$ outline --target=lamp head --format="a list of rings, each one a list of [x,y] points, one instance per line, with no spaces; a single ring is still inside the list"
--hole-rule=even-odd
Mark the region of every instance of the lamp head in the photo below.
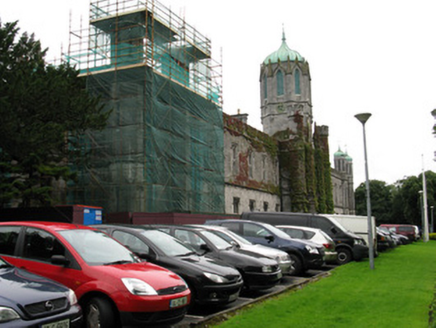
[[[359,113],[361,114],[356,114],[355,117],[363,124],[365,124],[368,119],[370,118],[371,114],[372,113]]]

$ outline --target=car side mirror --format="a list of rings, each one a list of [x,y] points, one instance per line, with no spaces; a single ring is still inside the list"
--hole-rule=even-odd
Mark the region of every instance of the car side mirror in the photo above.
[[[269,243],[273,242],[275,238],[273,238],[275,237],[271,235],[267,235],[266,237],[265,235],[265,238]]]
[[[211,250],[207,244],[201,244],[200,246],[200,250],[203,250],[205,254],[206,253],[211,251]]]
[[[153,254],[137,252],[134,252],[138,257],[144,260],[152,262],[152,261],[156,260],[156,256]]]
[[[337,234],[339,232],[337,230],[333,225],[330,229],[333,234]]]
[[[51,263],[57,265],[67,266],[70,262],[64,255],[53,255],[51,258]]]

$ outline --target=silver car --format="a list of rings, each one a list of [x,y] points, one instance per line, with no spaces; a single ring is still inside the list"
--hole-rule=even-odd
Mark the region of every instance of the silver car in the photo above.
[[[224,227],[216,226],[202,225],[202,227],[211,231],[217,234],[222,238],[226,240],[236,246],[244,250],[251,251],[251,252],[260,254],[266,257],[271,258],[277,261],[280,267],[283,274],[288,274],[292,269],[292,261],[289,255],[285,252],[274,248],[256,244],[251,243],[250,241]]]
[[[334,241],[323,231],[319,229],[300,226],[284,225],[277,225],[276,227],[281,230],[288,234],[291,238],[298,239],[309,240],[316,243],[324,246],[325,255],[325,259],[326,263],[337,264],[337,258],[336,245]]]

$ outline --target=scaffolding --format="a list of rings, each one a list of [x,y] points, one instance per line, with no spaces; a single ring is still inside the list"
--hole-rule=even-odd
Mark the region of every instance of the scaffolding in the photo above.
[[[119,0],[95,0],[90,3],[89,26],[86,30],[70,31],[70,44],[62,59],[79,68],[82,77],[87,79],[88,90],[101,98],[108,110],[112,110],[107,128],[100,132],[90,132],[80,137],[82,153],[88,155],[87,160],[78,165],[78,160],[72,160],[78,173],[78,181],[69,185],[69,202],[103,206],[106,212],[167,212],[224,213],[224,169],[222,99],[221,89],[222,81],[221,64],[211,58],[211,41],[157,1]]]

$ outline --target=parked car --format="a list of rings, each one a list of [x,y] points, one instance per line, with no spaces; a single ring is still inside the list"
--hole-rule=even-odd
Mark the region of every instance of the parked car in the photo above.
[[[411,241],[415,241],[419,239],[419,236],[416,235],[416,230],[414,225],[402,224],[380,224],[380,227],[384,227],[388,229],[393,232],[406,236]]]
[[[268,223],[272,225],[289,225],[311,227],[321,229],[335,241],[338,254],[338,264],[344,264],[354,260],[358,261],[369,256],[369,249],[364,239],[361,237],[349,231],[345,228],[331,216],[316,214],[304,213],[282,212],[242,212],[241,219]]]
[[[283,231],[289,235],[292,239],[308,240],[321,245],[324,247],[325,259],[326,263],[336,264],[338,260],[337,255],[335,242],[324,232],[322,230],[315,228],[287,225],[278,225],[277,228]]]
[[[190,291],[183,279],[173,272],[159,266],[141,260],[132,252],[115,240],[104,233],[89,227],[68,223],[18,221],[0,223],[0,255],[14,265],[56,281],[74,290],[83,309],[87,327],[101,327],[142,326],[156,324],[171,324],[183,319],[190,301]]]
[[[377,246],[379,251],[383,251],[396,247],[397,245],[396,243],[389,232],[378,227],[376,228],[377,238]]]
[[[222,226],[227,228],[254,243],[279,249],[288,253],[293,262],[293,270],[290,274],[299,275],[310,269],[320,269],[325,263],[325,254],[322,246],[309,241],[297,240],[291,238],[287,234],[275,227],[269,224],[244,220],[228,219],[222,220],[207,220],[206,224]]]
[[[77,328],[81,327],[83,319],[82,311],[79,305],[74,291],[56,282],[14,266],[0,257],[0,327],[64,327]]]
[[[243,284],[243,280],[241,275],[238,270],[222,261],[217,259],[207,257],[197,254],[193,248],[170,235],[162,231],[156,229],[135,225],[113,225],[100,224],[92,226],[105,232],[120,242],[140,257],[146,260],[166,268],[180,275],[187,283],[191,291],[195,304],[204,305],[222,305],[235,301],[238,297]]]
[[[222,260],[223,261],[239,270],[244,280],[244,288],[248,290],[257,290],[268,289],[273,287],[280,282],[282,275],[281,269],[276,261],[256,253],[237,248],[233,245],[207,229],[200,227],[177,225],[152,225],[172,235],[193,247],[197,252],[205,254],[205,256]]]
[[[404,245],[409,244],[412,242],[409,238],[405,236],[394,232],[387,227],[386,227],[381,226],[376,228],[384,233],[389,235],[391,239],[395,242],[397,246],[400,245]]]
[[[277,261],[280,267],[283,274],[289,274],[293,270],[292,266],[292,262],[290,256],[285,252],[274,248],[252,243],[246,239],[239,235],[224,227],[219,226],[215,226],[203,225],[204,228],[212,231],[224,239],[233,244],[237,247],[241,249],[260,254],[261,255],[273,259]]]

